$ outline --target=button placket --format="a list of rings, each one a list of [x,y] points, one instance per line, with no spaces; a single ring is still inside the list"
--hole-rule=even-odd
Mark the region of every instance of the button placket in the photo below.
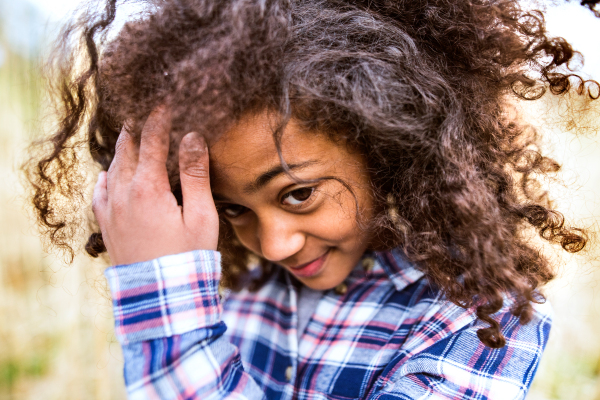
[[[362,260],[362,265],[363,269],[366,273],[370,273],[373,269],[375,264],[375,259],[371,257],[367,257]]]

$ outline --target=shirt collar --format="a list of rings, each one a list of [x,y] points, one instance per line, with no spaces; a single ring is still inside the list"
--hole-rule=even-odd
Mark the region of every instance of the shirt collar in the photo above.
[[[375,261],[373,271],[374,273],[381,272],[385,273],[399,292],[411,284],[417,281],[423,277],[424,273],[416,268],[415,266],[407,261],[401,250],[397,249],[387,251],[377,252],[369,256],[374,257]]]

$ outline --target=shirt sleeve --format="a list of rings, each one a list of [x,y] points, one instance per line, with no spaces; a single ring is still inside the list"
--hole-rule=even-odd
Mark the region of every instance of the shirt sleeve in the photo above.
[[[110,267],[105,272],[112,293],[116,336],[122,346],[125,363],[124,374],[129,399],[255,399],[264,399],[264,395],[256,383],[243,369],[238,349],[222,337],[227,327],[221,320],[221,306],[218,290],[221,272],[219,252],[201,250],[163,257],[146,262]]]
[[[398,360],[402,359],[406,362],[391,363],[388,367],[388,373],[379,380],[376,389],[369,400],[389,400],[393,399],[412,400],[431,400],[436,399],[453,400],[466,399],[489,400],[511,400],[524,399],[531,384],[539,363],[550,332],[552,312],[549,304],[535,305],[534,319],[527,324],[520,324],[518,318],[512,315],[506,306],[494,318],[500,322],[507,343],[503,348],[493,349],[482,344],[476,333],[481,328],[486,328],[486,324],[476,319],[455,332],[449,333],[442,338],[433,338],[424,341],[426,347],[409,355],[399,355]],[[425,336],[430,329],[425,326],[417,334]]]

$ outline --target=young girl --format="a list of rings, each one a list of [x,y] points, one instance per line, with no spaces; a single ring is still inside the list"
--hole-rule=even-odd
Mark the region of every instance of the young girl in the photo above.
[[[496,0],[343,1],[331,0],[175,0],[150,2],[145,12],[115,33],[109,30],[116,16],[116,0],[108,0],[105,12],[89,15],[66,29],[54,61],[60,75],[53,81],[62,106],[60,124],[29,171],[40,221],[55,246],[72,252],[72,240],[81,232],[78,211],[85,184],[80,145],[87,142],[90,155],[102,168],[94,191],[93,208],[98,228],[85,247],[93,257],[107,250],[113,266],[105,270],[113,295],[117,337],[124,348],[126,385],[131,399],[524,399],[550,332],[550,311],[537,287],[554,277],[550,264],[526,238],[531,231],[573,253],[581,250],[587,241],[585,231],[567,226],[537,186],[533,176],[558,171],[558,165],[538,152],[536,132],[521,122],[511,107],[512,98],[537,99],[548,89],[557,95],[570,91],[570,76],[558,72],[575,54],[562,38],[547,38],[541,13],[522,11],[516,1]],[[593,98],[598,87],[583,81],[577,88]]]

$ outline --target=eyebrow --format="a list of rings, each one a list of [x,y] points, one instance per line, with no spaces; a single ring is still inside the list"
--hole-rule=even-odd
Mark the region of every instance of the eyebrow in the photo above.
[[[259,176],[252,182],[244,187],[244,192],[251,194],[256,192],[265,186],[274,179],[282,174],[286,172],[282,165],[278,165],[263,173]],[[302,169],[307,167],[319,163],[315,160],[309,160],[304,162],[296,164],[288,164],[288,168],[290,171]]]

